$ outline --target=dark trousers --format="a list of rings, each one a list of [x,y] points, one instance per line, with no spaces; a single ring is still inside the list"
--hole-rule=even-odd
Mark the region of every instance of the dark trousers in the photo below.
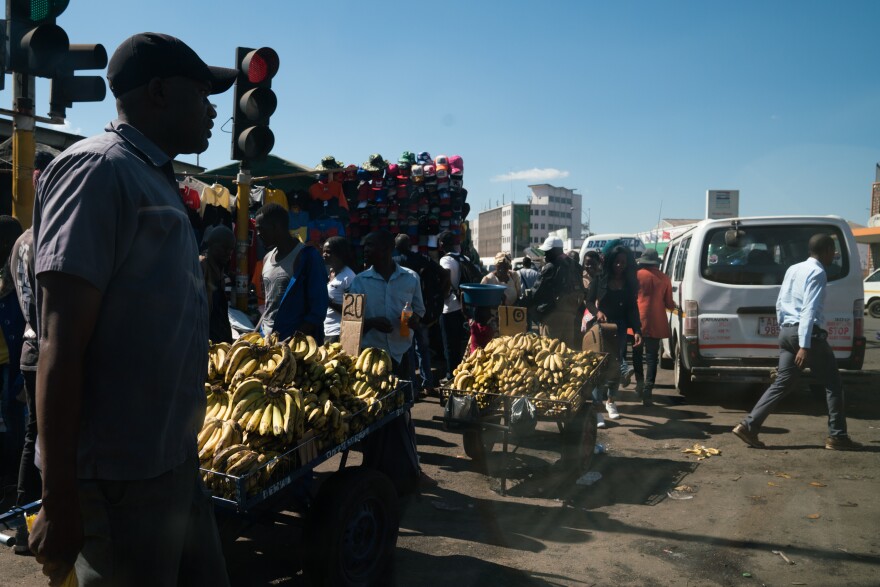
[[[410,364],[410,378],[412,378],[415,390],[420,391],[429,388],[435,387],[433,380],[431,365],[431,352],[429,338],[429,331],[430,327],[420,324],[414,329],[413,345],[408,353]],[[419,372],[417,377],[416,373],[416,368]]]
[[[417,491],[420,471],[415,430],[409,409],[402,415],[371,434],[362,443],[363,465],[383,472],[392,480],[399,493],[406,494]],[[399,363],[393,360],[394,374],[401,379],[410,378],[409,356],[406,352]]]
[[[21,456],[18,480],[16,505],[20,506],[25,505],[39,499],[41,495],[42,483],[40,473],[35,465],[36,444],[37,436],[37,420],[35,403],[36,379],[36,371],[22,371],[26,395],[27,409],[27,417],[24,444]]]
[[[650,400],[655,383],[658,364],[661,339],[642,337],[642,344],[638,347],[633,347],[633,363],[636,381],[644,384],[642,398]],[[646,362],[647,370],[645,373],[643,367]]]
[[[758,433],[766,419],[781,400],[792,391],[800,377],[801,370],[795,365],[795,356],[800,349],[797,326],[781,326],[779,336],[780,354],[776,379],[764,393],[751,412],[743,422],[751,432]],[[812,336],[808,365],[813,376],[824,383],[826,390],[826,398],[828,409],[828,428],[830,436],[847,436],[844,394],[833,351],[825,339],[818,336]]]
[[[127,481],[80,480],[79,499],[83,518],[85,542],[76,563],[76,571],[80,586],[85,587],[99,586],[214,585],[221,587],[229,584],[211,499],[204,491],[196,458],[191,459],[154,479]]]
[[[446,371],[447,377],[450,377],[455,369],[460,363],[463,357],[464,335],[464,316],[462,310],[456,310],[458,311],[442,314],[440,318],[446,364]]]

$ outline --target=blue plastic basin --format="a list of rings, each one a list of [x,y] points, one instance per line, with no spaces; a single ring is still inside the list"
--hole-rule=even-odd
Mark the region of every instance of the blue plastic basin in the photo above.
[[[502,304],[507,286],[492,284],[463,284],[460,286],[463,296],[463,300],[465,304],[476,306],[496,307]]]

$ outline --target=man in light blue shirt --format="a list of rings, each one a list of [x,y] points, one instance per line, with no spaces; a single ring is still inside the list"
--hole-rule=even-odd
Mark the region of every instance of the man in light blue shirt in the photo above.
[[[419,277],[416,273],[397,264],[392,257],[394,246],[393,236],[386,232],[373,232],[364,239],[364,259],[369,268],[355,277],[351,286],[351,293],[366,294],[364,313],[364,325],[365,331],[362,341],[362,348],[373,347],[388,351],[395,365],[396,375],[407,380],[410,375],[406,359],[407,353],[412,344],[413,330],[425,312]],[[413,311],[405,336],[401,334],[401,315],[407,302]]]
[[[393,362],[395,374],[403,380],[411,377],[408,358],[414,330],[425,311],[419,278],[416,273],[397,264],[393,259],[394,237],[384,230],[370,233],[364,240],[364,261],[370,268],[354,277],[350,292],[365,294],[364,317],[365,332],[361,346],[388,350]],[[437,485],[434,480],[422,473],[418,460],[415,430],[408,410],[404,417],[397,418],[368,437],[363,445],[364,465],[382,471],[390,477],[400,493],[409,493],[423,487]],[[407,333],[401,334],[401,313],[408,302],[414,314],[409,318]]]
[[[816,234],[809,241],[810,258],[789,268],[786,272],[776,304],[780,333],[779,337],[780,355],[776,379],[766,391],[746,418],[733,429],[733,433],[747,444],[755,448],[765,448],[764,443],[757,438],[760,428],[773,409],[794,387],[802,370],[809,367],[813,376],[825,384],[829,418],[829,433],[824,448],[832,450],[859,450],[864,447],[848,437],[846,425],[844,394],[833,351],[827,341],[827,332],[823,329],[824,323],[823,310],[826,293],[827,277],[825,268],[832,264],[835,254],[835,242],[828,234]]]

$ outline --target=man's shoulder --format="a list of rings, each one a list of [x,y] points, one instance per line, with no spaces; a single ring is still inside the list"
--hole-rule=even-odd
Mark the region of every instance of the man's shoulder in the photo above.
[[[412,269],[401,265],[398,265],[402,274],[405,279],[418,279],[418,273]]]

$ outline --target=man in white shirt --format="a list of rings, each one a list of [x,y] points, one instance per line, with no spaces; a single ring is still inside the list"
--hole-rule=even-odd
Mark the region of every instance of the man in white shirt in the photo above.
[[[777,317],[780,327],[779,343],[780,353],[776,379],[766,391],[746,418],[733,429],[733,433],[745,443],[755,448],[765,448],[764,443],[757,438],[761,427],[774,408],[794,387],[802,370],[809,366],[813,375],[825,384],[829,417],[828,421],[829,433],[824,448],[831,450],[861,450],[864,446],[848,438],[846,423],[844,395],[833,351],[827,341],[827,333],[823,328],[825,322],[823,314],[827,280],[826,269],[833,262],[836,247],[833,239],[828,234],[816,234],[809,241],[810,258],[792,266],[786,272],[776,304]]]
[[[450,379],[454,370],[461,362],[463,355],[465,321],[459,296],[460,273],[460,262],[455,258],[456,248],[456,236],[452,233],[447,231],[438,235],[438,248],[441,254],[440,264],[449,274],[449,287],[440,320],[446,366],[446,379]]]

